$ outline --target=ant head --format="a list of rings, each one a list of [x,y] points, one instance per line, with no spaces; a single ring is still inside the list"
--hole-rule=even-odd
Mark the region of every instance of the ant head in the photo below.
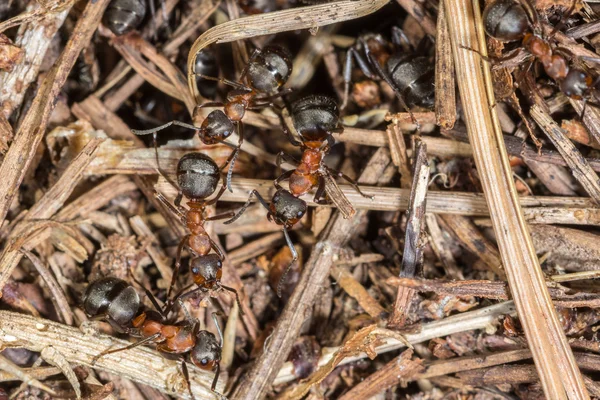
[[[214,334],[205,330],[200,330],[197,334],[196,339],[196,343],[191,351],[190,356],[192,363],[201,369],[209,371],[214,369],[221,359],[221,348]]]
[[[305,141],[323,141],[331,131],[337,128],[339,121],[339,111],[336,101],[329,97],[317,95],[311,95],[300,99],[292,104],[291,111],[291,116],[293,124],[298,133],[302,136]]]
[[[137,28],[144,18],[146,11],[146,0],[114,0],[109,5],[104,13],[103,22],[115,35],[119,36],[124,34]]]
[[[522,39],[525,34],[529,29],[529,20],[526,10],[518,3],[512,0],[498,0],[487,5],[484,10],[483,15],[483,23],[486,33],[492,37],[500,41],[507,42],[516,41]]]
[[[201,125],[199,134],[202,142],[209,145],[215,144],[222,141],[232,135],[235,130],[235,126],[228,116],[221,110],[214,110],[205,118]]]
[[[292,65],[291,56],[289,52],[283,48],[278,46],[268,46],[263,49],[254,59],[249,62],[247,70],[247,77],[249,85],[258,92],[270,94],[274,93],[282,86],[286,83],[292,72]]]
[[[591,76],[585,72],[576,68],[572,68],[569,72],[565,78],[565,79],[560,82],[560,89],[565,95],[569,97],[577,100],[581,99],[588,93],[591,88],[593,84],[593,80]]]
[[[205,199],[215,192],[220,176],[220,172],[216,163],[209,156],[195,152],[184,155],[179,161],[177,168],[177,182],[184,196],[190,199]]]
[[[222,262],[220,257],[216,254],[209,254],[203,256],[197,257],[192,260],[190,268],[193,275],[194,282],[199,286],[203,287],[206,286],[211,286],[220,281],[222,274]]]
[[[283,189],[279,189],[274,195],[270,204],[269,211],[276,223],[286,227],[290,227],[297,223],[304,215],[307,210],[307,205],[305,201],[292,195],[288,190]]]
[[[92,282],[88,287],[82,298],[83,309],[88,317],[96,317],[104,314],[109,321],[114,321],[117,325],[122,326],[126,325],[134,318],[140,307],[140,299],[138,293],[133,287],[123,280],[112,277],[107,277]]]
[[[433,109],[435,98],[435,64],[430,61],[427,57],[407,57],[404,55],[396,54],[388,60],[387,67],[391,78],[398,90],[404,94],[406,104],[410,107],[417,106]]]

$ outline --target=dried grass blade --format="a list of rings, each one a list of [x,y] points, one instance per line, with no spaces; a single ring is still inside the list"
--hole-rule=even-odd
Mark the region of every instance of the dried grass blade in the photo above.
[[[262,14],[236,19],[216,26],[208,30],[196,39],[190,50],[188,57],[188,84],[190,92],[197,100],[199,95],[194,72],[197,53],[212,43],[222,43],[235,41],[253,37],[303,29],[309,29],[358,18],[373,13],[388,3],[390,0],[347,0],[341,1]]]
[[[489,66],[478,54],[465,48],[471,48],[486,54],[485,39],[478,2],[467,0],[446,0],[444,4],[447,12],[460,93],[470,140],[474,153],[475,160],[488,203],[500,250],[506,270],[510,288],[527,338],[529,342],[544,391],[549,399],[583,399],[590,398],[551,301],[517,197],[497,115],[493,111],[494,97]]]

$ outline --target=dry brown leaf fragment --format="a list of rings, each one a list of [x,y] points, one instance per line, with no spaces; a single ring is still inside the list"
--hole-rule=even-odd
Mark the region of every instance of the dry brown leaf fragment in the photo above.
[[[14,45],[12,41],[5,35],[0,33],[0,71],[11,72],[14,66],[22,61],[24,56],[24,51],[18,46]]]

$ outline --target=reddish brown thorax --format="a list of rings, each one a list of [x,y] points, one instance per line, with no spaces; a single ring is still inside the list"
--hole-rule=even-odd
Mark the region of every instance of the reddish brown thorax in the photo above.
[[[369,46],[370,51],[375,57],[377,61],[380,65],[385,65],[390,57],[391,53],[390,50],[385,43],[383,43],[375,37],[371,37],[368,41],[367,45]]]
[[[301,162],[290,177],[289,180],[289,187],[292,194],[297,197],[301,196],[307,193],[319,183],[319,168],[323,158],[324,158],[324,153],[322,150],[310,149],[305,149],[302,155]]]
[[[523,40],[524,47],[541,62],[546,73],[554,80],[563,80],[567,75],[569,70],[566,59],[562,56],[553,54],[550,44],[545,40],[531,33],[527,33]]]
[[[135,328],[139,329],[140,333],[143,337],[149,337],[159,333],[158,337],[154,343],[161,343],[156,347],[160,351],[170,353],[184,353],[190,351],[194,346],[196,341],[191,330],[187,329],[182,326],[170,325],[166,325],[148,318],[146,314],[142,313],[133,320],[132,324]]]
[[[228,118],[229,117],[231,121],[241,121],[245,114],[246,109],[248,106],[248,102],[240,95],[236,100],[229,102],[224,106],[224,111]]]
[[[220,282],[220,281],[222,277],[222,270],[219,269],[216,273],[216,278],[217,279],[208,281],[201,275],[194,275],[193,279],[195,284],[202,287],[207,289],[211,289]]]
[[[204,228],[204,206],[195,202],[191,201],[187,203],[190,208],[187,215],[187,221],[186,225],[190,233],[188,241],[188,245],[197,255],[205,255],[209,253],[211,249],[211,245],[210,238]]]

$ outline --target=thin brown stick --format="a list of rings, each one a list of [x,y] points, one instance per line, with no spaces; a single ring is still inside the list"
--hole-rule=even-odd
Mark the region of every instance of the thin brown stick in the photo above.
[[[343,219],[339,212],[334,215],[325,229],[319,241],[314,247],[310,257],[303,267],[300,279],[292,295],[279,318],[277,324],[262,353],[242,379],[231,397],[236,400],[247,399],[258,399],[264,397],[276,376],[279,368],[283,365],[309,311],[313,307],[322,284],[326,280],[333,262],[333,258],[341,246],[349,240],[357,225],[361,222],[367,211],[359,211],[353,218]],[[371,159],[358,182],[376,183],[389,163],[389,153],[384,149],[380,149]]]
[[[421,3],[413,0],[397,0],[398,4],[402,7],[416,20],[417,20],[423,29],[428,35],[435,36],[436,34],[436,28],[435,21],[429,16]]]
[[[422,266],[423,258],[424,219],[426,210],[426,197],[429,180],[429,165],[427,159],[426,146],[423,142],[417,141],[416,152],[413,167],[411,193],[407,215],[408,223],[407,221],[405,240],[400,277],[414,277],[421,266]],[[388,326],[398,329],[406,325],[408,313],[415,293],[411,288],[399,286],[397,292],[391,316],[388,321]]]
[[[40,88],[16,135],[13,143],[6,155],[0,167],[0,175],[2,179],[0,183],[0,193],[4,193],[0,200],[0,226],[3,223],[11,203],[32,161],[38,146],[43,137],[49,119],[57,98],[74,64],[82,49],[89,44],[91,38],[98,25],[109,0],[97,0],[89,3],[84,10],[62,54],[44,79]]]
[[[490,208],[500,252],[505,265],[510,288],[527,338],[529,342],[544,391],[549,399],[584,399],[589,398],[581,375],[568,344],[546,287],[544,278],[517,197],[497,115],[493,111],[494,97],[489,64],[482,59],[480,55],[467,49],[473,49],[486,55],[485,39],[478,2],[466,0],[445,0],[445,4],[452,41],[458,84],[470,141],[473,147],[475,161]]]
[[[436,124],[443,129],[450,129],[454,126],[457,117],[456,104],[456,88],[450,36],[446,19],[446,14],[442,3],[440,3],[437,21],[436,41],[435,42],[436,49],[435,90],[435,104]]]

